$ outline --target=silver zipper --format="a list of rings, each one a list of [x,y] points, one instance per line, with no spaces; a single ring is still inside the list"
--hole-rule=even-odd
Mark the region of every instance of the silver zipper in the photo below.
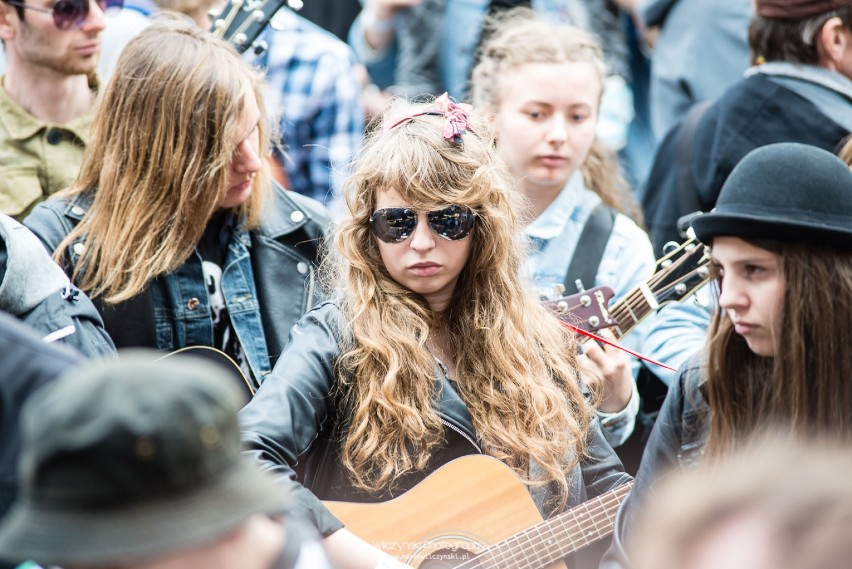
[[[307,293],[306,304],[304,312],[306,312],[312,308],[315,304],[314,300],[315,278],[315,274],[313,264],[305,260],[309,268],[308,273]]]
[[[439,416],[440,421],[444,425],[457,433],[470,443],[476,449],[479,454],[484,454],[480,447],[465,433],[459,428],[440,417]]]

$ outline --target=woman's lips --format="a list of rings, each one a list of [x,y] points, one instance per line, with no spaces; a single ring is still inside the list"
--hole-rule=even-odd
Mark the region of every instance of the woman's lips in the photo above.
[[[428,263],[419,263],[409,266],[409,270],[418,276],[431,276],[435,274],[441,270],[442,266],[435,263]]]
[[[743,322],[734,322],[734,329],[737,334],[743,335],[747,335],[755,330],[756,326]]]
[[[567,158],[560,156],[556,155],[540,156],[538,159],[545,166],[554,168],[564,166],[567,162]]]

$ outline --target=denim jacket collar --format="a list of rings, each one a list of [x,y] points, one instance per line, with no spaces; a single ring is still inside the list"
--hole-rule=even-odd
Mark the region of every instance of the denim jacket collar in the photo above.
[[[577,171],[571,177],[552,203],[535,219],[525,228],[524,233],[535,240],[547,241],[563,234],[567,223],[571,220],[577,220],[580,214],[585,211],[588,204],[585,194],[586,186],[581,172]],[[595,204],[590,204],[593,208]]]

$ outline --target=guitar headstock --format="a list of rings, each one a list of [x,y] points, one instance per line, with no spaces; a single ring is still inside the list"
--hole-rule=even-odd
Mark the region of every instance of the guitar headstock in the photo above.
[[[657,261],[657,270],[654,275],[647,283],[649,292],[655,297],[656,303],[660,305],[670,302],[680,301],[686,298],[710,280],[709,261],[709,249],[694,238],[685,242],[676,249]]]
[[[285,4],[288,0],[230,0],[219,15],[215,17],[210,30],[213,34],[228,41],[241,54],[252,47],[258,54],[267,48],[263,45],[256,45],[255,41],[279,9]]]
[[[608,303],[614,295],[614,291],[609,286],[598,286],[579,293],[554,300],[543,301],[544,306],[557,316],[561,320],[578,328],[591,332],[619,324],[609,313]]]

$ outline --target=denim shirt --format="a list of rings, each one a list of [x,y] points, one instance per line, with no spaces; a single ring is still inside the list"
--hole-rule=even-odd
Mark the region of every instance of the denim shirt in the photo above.
[[[586,187],[581,172],[573,175],[554,201],[531,223],[523,231],[535,247],[523,268],[525,276],[531,279],[538,289],[547,289],[562,283],[577,246],[580,235],[591,212],[601,201],[599,196]],[[608,240],[594,283],[582,283],[587,288],[604,285],[611,287],[615,294],[613,301],[617,301],[626,293],[653,274],[655,261],[649,238],[646,233],[626,216],[617,214],[609,242]],[[567,290],[565,294],[572,294],[578,291]]]
[[[562,283],[577,246],[580,235],[591,212],[601,201],[600,197],[586,187],[581,172],[573,175],[554,201],[523,231],[534,247],[522,269],[524,276],[539,290],[545,292],[553,290],[554,286]],[[614,302],[653,274],[655,261],[648,235],[625,215],[617,214],[613,228],[593,283],[583,283],[585,288],[605,285],[614,289]],[[635,415],[638,410],[638,396],[635,391],[627,407],[621,412],[612,414],[598,413],[610,442],[614,445],[621,444],[632,431]],[[651,317],[637,327],[619,343],[640,352]],[[634,373],[638,371],[638,362],[634,362]],[[566,294],[578,292],[568,290]]]
[[[578,238],[591,211],[601,200],[598,196],[586,188],[580,174],[575,174],[554,202],[525,231],[536,248],[525,267],[526,274],[532,278],[536,287],[546,290],[563,281],[568,265],[574,254]],[[623,345],[671,367],[677,369],[703,347],[715,299],[710,286],[706,285],[696,293],[696,298],[691,297],[662,306],[657,313],[650,315],[621,340]],[[616,302],[640,283],[648,279],[655,272],[655,261],[649,238],[645,232],[625,216],[618,214],[594,283],[583,283],[586,288],[604,285],[611,287],[615,294],[610,304]],[[649,364],[649,369],[667,385],[671,383],[677,372]]]
[[[709,430],[710,409],[701,389],[706,377],[700,355],[684,364],[668,393],[645,449],[632,492],[619,509],[614,527],[612,543],[598,569],[626,569],[631,567],[625,544],[631,539],[630,534],[634,532],[636,514],[647,500],[653,499],[655,485],[674,471],[685,471],[693,469],[703,462]]]

